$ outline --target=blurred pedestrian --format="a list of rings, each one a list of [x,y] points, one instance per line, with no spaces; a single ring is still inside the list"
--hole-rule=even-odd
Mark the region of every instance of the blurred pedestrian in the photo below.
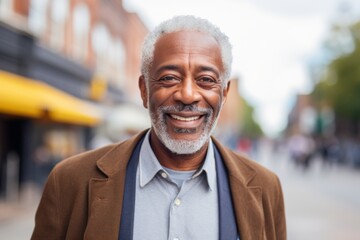
[[[50,175],[37,211],[33,239],[206,239],[281,240],[286,239],[285,217],[282,190],[277,176],[257,163],[237,154],[225,147],[211,135],[228,93],[232,57],[230,44],[227,37],[216,27],[206,20],[189,16],[179,16],[165,22],[156,28],[146,39],[143,47],[142,74],[139,79],[139,86],[144,107],[149,109],[152,124],[151,129],[146,130],[129,140],[75,156],[58,164]]]
[[[331,135],[329,136],[325,136],[322,141],[320,146],[321,154],[322,159],[325,166],[330,166],[330,167],[340,162],[341,154],[340,142],[338,140],[335,135]]]
[[[315,141],[310,137],[305,135],[305,134],[300,133],[294,135],[290,137],[289,141],[288,146],[290,153],[290,154],[296,165],[301,167],[302,169],[307,170],[311,164],[311,160],[314,155],[315,151]]]

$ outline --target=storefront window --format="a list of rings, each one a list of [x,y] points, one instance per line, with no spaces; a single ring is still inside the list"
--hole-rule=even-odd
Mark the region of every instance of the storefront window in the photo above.
[[[32,170],[34,181],[40,186],[42,186],[52,168],[59,162],[69,157],[84,151],[86,146],[84,146],[85,140],[84,130],[82,127],[61,125],[49,123],[49,124],[40,123],[35,125],[35,134],[37,138],[33,140],[35,141],[32,154],[33,162],[33,170]]]

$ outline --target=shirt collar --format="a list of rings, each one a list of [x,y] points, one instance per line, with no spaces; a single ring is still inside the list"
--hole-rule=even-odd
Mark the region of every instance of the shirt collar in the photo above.
[[[145,136],[145,138],[141,147],[140,154],[139,164],[140,182],[140,187],[143,187],[149,183],[156,175],[160,171],[166,172],[161,165],[155,155],[151,147],[150,142],[150,129]],[[212,139],[210,138],[207,152],[204,163],[200,169],[196,171],[192,178],[195,178],[199,176],[203,173],[207,174],[206,175],[206,179],[209,189],[211,190],[215,189],[216,185],[216,176],[215,157]]]
[[[207,152],[204,163],[200,169],[193,175],[193,179],[194,178],[198,176],[202,173],[206,173],[206,178],[208,185],[209,189],[211,190],[215,189],[216,183],[216,174],[215,157],[212,139],[210,137],[209,142]]]
[[[151,147],[150,142],[150,129],[145,136],[145,138],[141,147],[140,154],[139,164],[140,182],[140,187],[143,187],[147,184],[154,178],[157,173],[163,169],[161,165],[157,159]]]

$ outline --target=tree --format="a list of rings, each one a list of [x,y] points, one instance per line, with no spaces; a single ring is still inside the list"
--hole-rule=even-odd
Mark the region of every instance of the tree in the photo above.
[[[328,104],[332,107],[335,113],[337,131],[346,131],[346,133],[359,134],[360,108],[360,22],[353,24],[348,27],[348,32],[352,42],[352,50],[348,52],[344,51],[332,60],[327,67],[327,73],[315,87],[312,95],[319,105]],[[340,28],[334,28],[334,30],[338,30]],[[335,34],[339,35],[339,30]]]
[[[253,117],[254,109],[248,102],[243,99],[243,105],[244,103],[243,110],[243,114],[241,120],[242,129],[241,134],[246,137],[255,138],[259,137],[263,135],[263,132],[260,126]]]

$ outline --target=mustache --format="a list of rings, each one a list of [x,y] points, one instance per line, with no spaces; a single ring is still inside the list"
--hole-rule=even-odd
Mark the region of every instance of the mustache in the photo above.
[[[167,106],[163,106],[159,108],[159,111],[163,113],[168,112],[175,112],[173,113],[180,112],[185,112],[183,111],[190,112],[194,112],[209,115],[211,115],[213,111],[211,108],[201,108],[194,104],[176,104],[178,105]]]

